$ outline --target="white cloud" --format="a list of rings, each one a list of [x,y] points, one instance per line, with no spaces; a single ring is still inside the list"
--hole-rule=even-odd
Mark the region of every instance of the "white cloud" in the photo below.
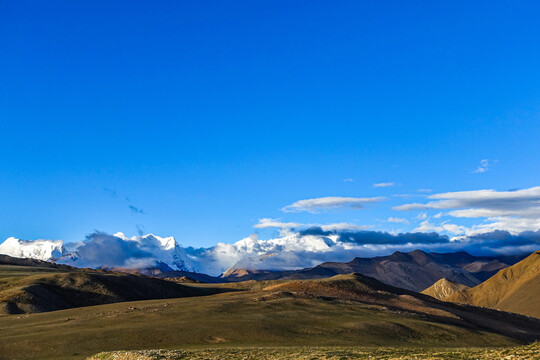
[[[443,228],[439,226],[437,226],[429,222],[429,220],[424,220],[418,227],[413,230],[413,232],[439,232],[443,231]]]
[[[513,234],[517,234],[521,232],[528,231],[535,229],[540,229],[540,218],[532,218],[510,217],[490,217],[485,224],[475,225],[467,231],[467,235],[473,235],[487,232],[491,232],[497,230],[505,230]]]
[[[535,216],[540,214],[540,186],[527,189],[511,191],[481,190],[441,193],[428,196],[435,201],[431,201],[425,204],[417,203],[406,204],[394,207],[395,210],[416,210],[439,209],[463,209],[463,212],[449,215],[453,215],[461,214],[460,217],[479,217],[503,215],[515,214],[520,213]],[[464,210],[475,210],[470,212]],[[477,211],[485,211],[484,213]]]
[[[434,191],[432,189],[422,188],[424,189],[419,189],[416,191],[423,193],[430,193]]]
[[[427,219],[427,214],[426,212],[423,212],[419,213],[414,217],[419,220],[423,220]]]
[[[464,234],[470,231],[469,230],[467,227],[455,224],[447,223],[443,223],[442,226],[443,230],[454,235]]]
[[[409,224],[409,221],[407,219],[394,217],[390,217],[384,222],[398,223],[405,224]]]
[[[319,227],[324,231],[341,231],[350,230],[355,231],[367,229],[370,227],[368,226],[359,225],[348,223],[343,222],[341,223],[337,223],[322,225],[317,225],[315,224],[310,226],[315,226]]]
[[[346,178],[342,181],[347,182],[354,182],[354,179],[352,178]]]
[[[440,209],[449,210],[448,215],[457,218],[486,218],[487,223],[474,226],[467,233],[476,233],[497,230],[505,230],[515,233],[527,230],[535,230],[540,229],[540,186],[526,189],[510,191],[498,191],[491,189],[470,191],[450,192],[431,195],[428,197],[433,200],[425,204],[419,203],[411,203],[394,207],[395,210],[421,210]]]
[[[488,171],[489,169],[489,161],[488,159],[484,159],[480,161],[480,165],[479,166],[473,173],[484,173]]]
[[[262,229],[271,228],[279,228],[282,230],[286,230],[296,228],[302,228],[315,227],[320,228],[324,231],[346,231],[344,230],[356,231],[370,228],[369,226],[359,225],[351,223],[341,222],[342,223],[319,224],[307,224],[291,222],[281,222],[280,219],[263,218],[256,224],[252,227]],[[282,235],[286,235],[288,232],[282,232]]]
[[[390,187],[395,186],[395,183],[393,182],[380,182],[382,183],[377,183],[373,184],[373,187],[378,187],[376,188],[385,187]]]
[[[271,228],[283,228],[281,229],[290,228],[294,228],[299,227],[304,225],[300,223],[290,222],[281,222],[280,219],[262,218],[263,219],[259,219],[259,222],[252,227],[262,229]]]
[[[363,208],[364,204],[376,202],[384,200],[384,197],[361,198],[349,197],[322,197],[318,198],[300,200],[290,205],[285,206],[281,211],[288,212],[305,212],[316,213],[340,208],[359,209]]]

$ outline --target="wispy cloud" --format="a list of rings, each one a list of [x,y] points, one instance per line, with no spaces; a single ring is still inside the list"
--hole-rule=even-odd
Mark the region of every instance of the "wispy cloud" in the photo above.
[[[397,223],[405,224],[409,224],[409,221],[406,219],[405,218],[389,217],[388,219],[384,220],[384,222]]]
[[[473,173],[484,173],[488,171],[489,169],[489,159],[484,159],[480,161],[480,163],[479,167],[475,170],[474,169]]]
[[[103,188],[103,191],[109,195],[109,196],[113,197],[117,197],[117,191],[113,189],[107,188]]]
[[[127,203],[128,207],[128,208],[132,214],[143,214],[145,213],[143,209],[132,204],[132,203],[129,197],[125,196],[124,198]],[[103,188],[103,191],[108,195],[113,198],[118,198],[119,193],[117,192],[119,191],[109,188]]]
[[[280,219],[265,218],[259,219],[258,223],[252,226],[255,228],[263,229],[270,228],[277,228],[286,229],[295,228],[303,226],[304,225],[300,223],[290,222],[281,222]]]
[[[386,187],[391,187],[397,185],[393,182],[382,182],[380,183],[375,183],[374,182],[373,187],[379,188]]]
[[[361,230],[370,228],[367,226],[343,222],[339,223],[321,224],[307,224],[292,222],[282,222],[281,219],[263,218],[258,221],[259,222],[252,227],[260,229],[274,228],[278,228],[284,230],[289,230],[301,228],[318,227],[322,228],[326,231],[351,230]]]
[[[346,178],[342,181],[347,182],[354,182],[354,179],[352,178]]]
[[[423,220],[427,219],[427,213],[425,212],[421,212],[414,217],[419,220]]]
[[[316,198],[300,200],[284,207],[281,210],[285,212],[305,212],[316,213],[336,209],[351,209],[355,210],[362,209],[365,204],[377,202],[384,200],[384,197],[361,198],[349,197],[323,197],[319,198]]]
[[[134,206],[130,204],[128,206],[131,212],[137,214],[144,214],[144,211],[141,209]]]

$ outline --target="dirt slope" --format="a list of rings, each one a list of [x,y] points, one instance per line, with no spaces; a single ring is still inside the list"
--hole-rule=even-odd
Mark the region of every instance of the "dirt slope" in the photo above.
[[[443,278],[438,281],[428,288],[422,291],[421,293],[431,296],[440,300],[442,300],[451,295],[459,291],[471,288],[468,286],[454,282],[444,278]]]
[[[456,293],[443,300],[448,301],[470,304],[523,314],[540,318],[540,251],[536,251],[526,258],[516,264],[502,270],[478,286]]]

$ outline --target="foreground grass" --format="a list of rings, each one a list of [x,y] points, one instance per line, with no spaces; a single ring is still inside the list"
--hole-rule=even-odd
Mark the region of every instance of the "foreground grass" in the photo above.
[[[313,360],[317,359],[326,360],[367,359],[373,360],[382,359],[388,360],[395,359],[411,360],[415,359],[434,360],[467,360],[471,359],[486,360],[504,359],[525,360],[535,360],[540,358],[540,342],[530,345],[511,348],[483,349],[468,348],[464,349],[421,349],[399,348],[350,348],[346,347],[328,348],[309,347],[305,348],[247,348],[225,349],[187,350],[154,350],[105,352],[92,356],[88,360],[193,360],[213,359],[211,360],[240,360],[257,359],[280,360]]]

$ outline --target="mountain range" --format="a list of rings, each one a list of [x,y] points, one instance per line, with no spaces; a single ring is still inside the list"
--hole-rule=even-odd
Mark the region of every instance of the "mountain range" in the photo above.
[[[476,286],[500,270],[521,260],[522,256],[477,257],[465,252],[447,253],[428,253],[420,250],[416,250],[408,253],[396,252],[388,256],[382,256],[370,258],[356,258],[347,263],[331,262],[326,262],[311,268],[291,271],[268,271],[244,269],[231,269],[223,274],[222,278],[228,281],[263,280],[272,280],[281,279],[288,280],[325,278],[337,275],[357,272],[375,278],[387,284],[406,289],[419,292],[429,287],[439,280],[445,278],[456,283],[472,286]]]
[[[23,258],[30,258],[78,267],[112,269],[117,268],[127,270],[132,269],[147,273],[153,273],[167,271],[188,271],[193,270],[192,260],[186,255],[184,250],[173,237],[162,237],[151,234],[128,238],[120,232],[113,235],[94,233],[84,242],[64,244],[62,240],[37,240],[33,241],[23,240],[12,237],[5,240],[0,246],[0,254]]]
[[[291,234],[274,240],[262,241],[254,237],[244,239],[234,244],[234,251],[225,249],[223,244],[218,244],[215,249],[198,250],[182,248],[174,237],[162,237],[151,234],[128,238],[122,232],[111,235],[95,232],[82,242],[65,244],[60,241],[45,240],[27,241],[14,238],[9,238],[0,245],[0,252],[11,256],[33,258],[83,268],[95,268],[131,273],[139,273],[161,277],[187,277],[197,281],[217,283],[251,280],[273,280],[280,279],[291,280],[325,278],[355,272],[370,276],[390,285],[418,292],[427,288],[443,278],[453,282],[473,287],[481,283],[500,270],[521,260],[524,256],[474,256],[465,252],[445,253],[426,252],[417,250],[406,253],[397,251],[390,255],[369,258],[357,257],[348,262],[325,262],[312,267],[296,269],[276,270],[272,268],[265,269],[260,267],[272,264],[275,250],[279,248],[288,251],[303,249],[323,251],[336,246],[335,239],[329,236]],[[212,276],[204,273],[201,269],[212,269],[216,258],[209,255],[216,253],[226,254],[225,259],[231,258],[233,265],[219,276]]]

